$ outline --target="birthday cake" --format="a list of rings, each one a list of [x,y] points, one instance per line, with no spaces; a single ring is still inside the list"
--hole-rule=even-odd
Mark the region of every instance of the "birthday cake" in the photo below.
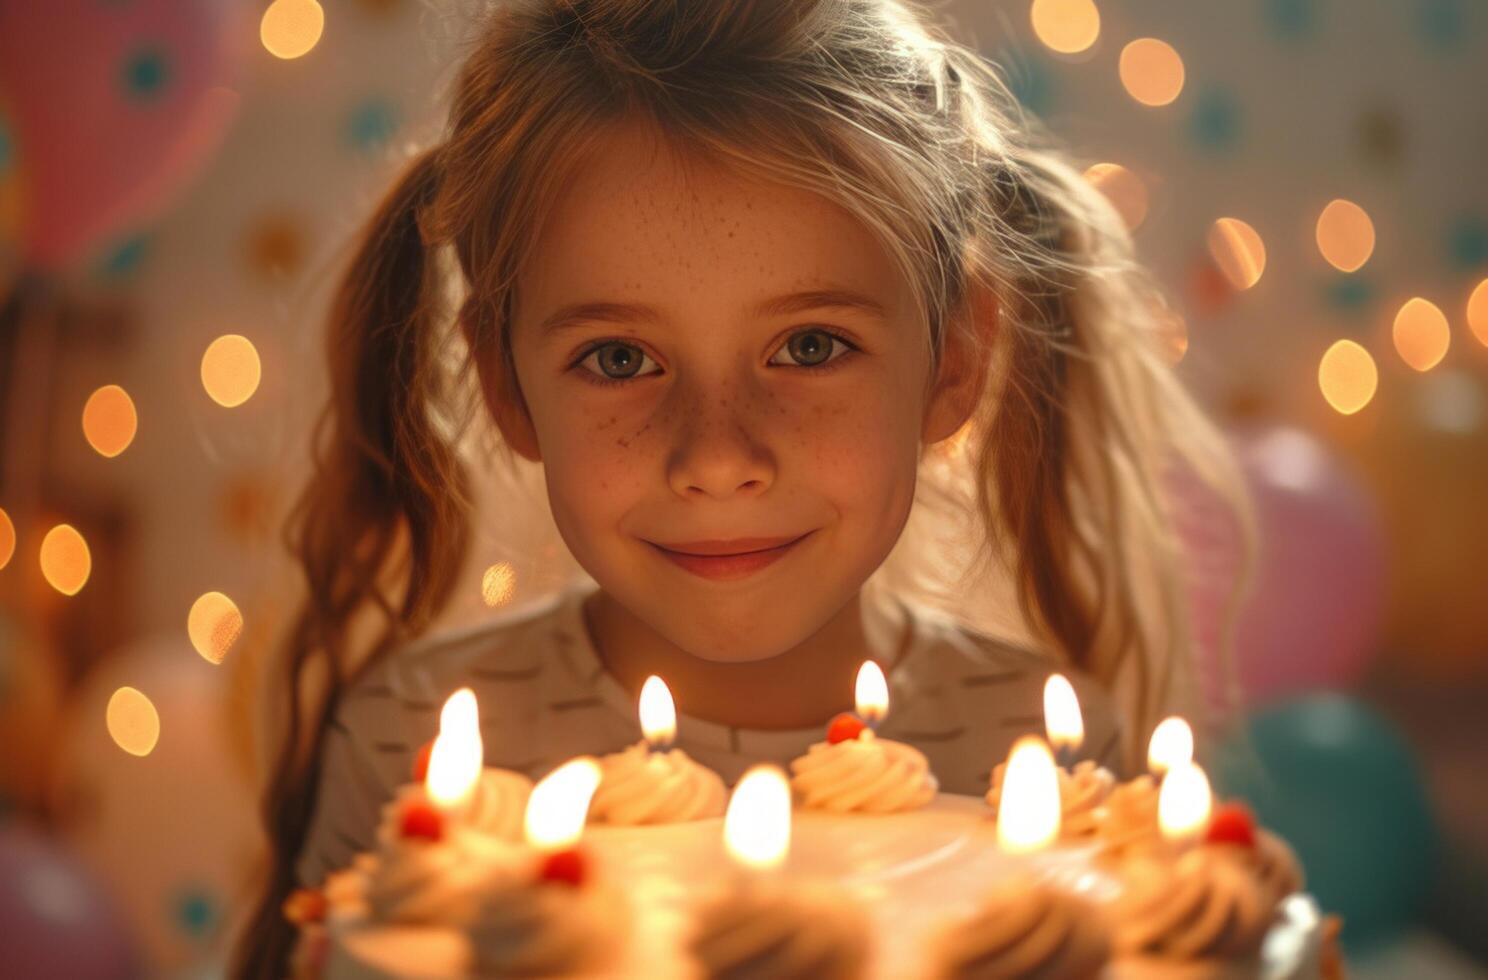
[[[1236,804],[1215,805],[1201,769],[1189,760],[1167,760],[1158,775],[1123,782],[1090,763],[1059,765],[1042,737],[1023,738],[995,773],[985,798],[941,794],[923,756],[911,746],[880,738],[857,716],[840,716],[824,740],[785,769],[757,766],[728,795],[718,777],[651,735],[637,748],[599,759],[576,758],[534,786],[517,774],[481,767],[475,721],[443,725],[423,771],[385,807],[376,847],[285,905],[301,932],[294,963],[295,980],[512,977],[523,976],[854,980],[858,978],[1251,978],[1315,980],[1331,976],[1328,931],[1289,847]],[[455,751],[459,738],[476,743],[475,753]]]

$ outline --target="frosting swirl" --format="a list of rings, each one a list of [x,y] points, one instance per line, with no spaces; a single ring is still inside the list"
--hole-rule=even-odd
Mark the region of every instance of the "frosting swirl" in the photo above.
[[[571,976],[605,968],[618,956],[628,929],[629,909],[618,895],[601,885],[574,886],[523,878],[509,879],[483,891],[467,930],[473,953],[473,977],[549,976]]]
[[[727,801],[727,792],[720,775],[696,762],[679,749],[654,753],[644,742],[601,758],[602,780],[590,804],[591,819],[610,824],[627,825],[683,822],[723,816]]]
[[[938,980],[1029,980],[1058,977],[1062,980],[1095,980],[1110,958],[1110,939],[1096,909],[1083,899],[1025,876],[1010,881],[988,896],[974,915],[942,932],[933,976]]]
[[[702,909],[688,945],[706,980],[855,980],[865,975],[870,949],[868,924],[856,906],[839,896],[831,898],[806,891],[785,892],[751,884]]]
[[[462,827],[513,842],[521,842],[524,838],[524,823],[526,806],[534,784],[526,775],[510,770],[493,767],[484,767],[471,798],[461,810],[458,818]]]
[[[1101,844],[1101,853],[1108,857],[1117,858],[1152,852],[1160,846],[1162,839],[1158,816],[1159,791],[1155,780],[1149,775],[1144,774],[1128,782],[1114,787],[1096,813],[1096,832]]]
[[[860,737],[835,743],[823,742],[813,744],[806,754],[790,762],[792,788],[800,796],[805,807],[836,812],[850,811],[884,813],[915,809],[928,804],[938,791],[938,781],[930,771],[927,759],[919,750],[908,744],[875,737],[866,730]]]
[[[370,916],[377,921],[411,924],[458,925],[468,921],[473,913],[477,891],[484,876],[483,862],[472,861],[465,850],[448,841],[415,839],[395,841],[385,845],[366,883],[365,901]]]
[[[1281,838],[1261,828],[1256,828],[1254,848],[1234,845],[1209,845],[1220,848],[1249,868],[1262,886],[1277,902],[1303,889],[1305,880],[1300,863],[1293,849]]]
[[[1275,914],[1275,902],[1251,871],[1221,847],[1197,846],[1172,862],[1142,858],[1129,862],[1125,892],[1115,905],[1115,946],[1121,954],[1183,960],[1248,959],[1257,955]]]
[[[1079,761],[1073,769],[1057,768],[1061,805],[1060,835],[1064,838],[1087,838],[1096,835],[1102,819],[1100,808],[1116,787],[1116,777],[1108,770],[1089,760]],[[991,784],[985,798],[995,813],[999,807],[1006,764],[1001,762],[994,769]]]

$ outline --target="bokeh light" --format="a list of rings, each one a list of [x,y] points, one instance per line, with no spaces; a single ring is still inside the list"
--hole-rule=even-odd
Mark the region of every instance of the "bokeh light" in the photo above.
[[[1319,365],[1318,374],[1319,387],[1325,399],[1334,410],[1344,415],[1354,414],[1369,404],[1378,388],[1378,370],[1374,360],[1367,350],[1355,341],[1344,339],[1336,342],[1325,352]]]
[[[1153,38],[1141,38],[1131,42],[1124,47],[1119,57],[1118,70],[1122,84],[1130,96],[1141,104],[1156,107],[1170,104],[1178,98],[1185,82],[1185,68],[1179,53],[1166,42]]]
[[[91,555],[85,540],[79,532],[68,524],[59,524],[51,529],[44,537],[40,549],[40,564],[43,575],[48,583],[60,593],[71,596],[79,592],[87,582],[91,571]]]
[[[501,606],[510,601],[514,594],[516,586],[516,572],[510,562],[502,561],[489,566],[483,574],[481,590],[484,603],[490,607]]]
[[[1343,199],[1334,199],[1322,210],[1316,225],[1316,243],[1325,260],[1340,271],[1353,272],[1362,267],[1372,254],[1375,244],[1375,229],[1367,212],[1354,202]]]
[[[1470,295],[1467,305],[1466,317],[1470,328],[1480,343],[1488,347],[1488,279],[1484,279],[1476,287]]]
[[[189,612],[187,622],[188,635],[193,646],[202,657],[211,663],[220,664],[241,634],[243,626],[243,617],[233,600],[223,593],[212,591],[200,596],[193,604]]]
[[[1102,162],[1090,166],[1084,173],[1085,178],[1108,199],[1121,217],[1128,230],[1134,230],[1143,223],[1148,211],[1149,199],[1147,189],[1139,177],[1128,169],[1116,163]]]
[[[1450,345],[1450,329],[1447,319],[1441,309],[1429,301],[1415,296],[1404,304],[1395,317],[1392,332],[1395,348],[1407,365],[1420,372],[1425,372],[1439,364],[1446,354]]]
[[[1074,54],[1085,51],[1094,44],[1100,33],[1100,12],[1093,0],[1034,0],[1030,10],[1030,17],[1033,29],[1039,40],[1052,50],[1062,54]]]
[[[261,379],[261,365],[258,353],[251,341],[240,335],[230,334],[219,337],[208,346],[201,363],[201,377],[203,385],[209,396],[220,405],[231,408],[243,404],[256,392]]]
[[[118,455],[128,448],[136,434],[138,421],[135,405],[126,391],[117,385],[106,385],[95,390],[85,404],[82,415],[82,427],[86,438],[91,447],[102,456],[110,458]]]
[[[13,523],[4,508],[0,508],[0,569],[5,568],[14,554],[16,542],[16,535]]]
[[[118,746],[127,753],[142,757],[149,755],[157,744],[160,732],[160,719],[156,708],[147,696],[133,687],[125,686],[115,691],[111,697],[106,708],[106,723],[110,735]]]
[[[1207,236],[1207,243],[1212,258],[1232,287],[1238,290],[1249,289],[1261,279],[1266,263],[1266,253],[1263,241],[1253,227],[1240,219],[1226,217],[1215,220]]]
[[[265,48],[276,57],[287,60],[298,58],[312,50],[321,38],[324,27],[324,12],[317,0],[274,0],[265,11],[260,24],[260,37]]]

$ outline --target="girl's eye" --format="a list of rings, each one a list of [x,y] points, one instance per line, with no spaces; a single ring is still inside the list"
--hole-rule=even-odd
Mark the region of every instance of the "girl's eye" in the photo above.
[[[841,337],[822,329],[807,329],[792,334],[785,344],[768,363],[805,367],[818,367],[836,359],[855,348]],[[778,360],[781,354],[789,354],[795,364]]]
[[[643,366],[648,363],[659,370],[659,366],[637,346],[617,341],[608,341],[591,348],[578,363],[600,380],[623,381],[657,371],[642,371]]]

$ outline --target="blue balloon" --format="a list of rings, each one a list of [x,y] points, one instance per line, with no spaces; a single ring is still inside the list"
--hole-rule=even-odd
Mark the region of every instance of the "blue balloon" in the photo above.
[[[1279,703],[1251,715],[1246,728],[1221,749],[1215,777],[1224,795],[1245,798],[1255,809],[1261,821],[1292,843],[1302,861],[1311,890],[1325,910],[1343,917],[1343,943],[1352,954],[1387,943],[1419,916],[1435,877],[1438,846],[1435,823],[1418,767],[1409,746],[1386,720],[1358,700],[1328,692]]]

